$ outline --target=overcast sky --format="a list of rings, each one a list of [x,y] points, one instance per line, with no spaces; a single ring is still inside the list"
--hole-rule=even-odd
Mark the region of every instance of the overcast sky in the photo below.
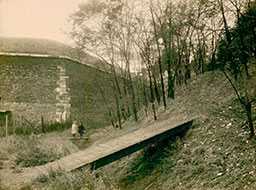
[[[63,29],[65,31],[69,29],[69,26],[67,22],[68,15],[78,9],[78,4],[86,0],[0,0],[0,36],[19,37],[24,37],[43,38],[50,39],[65,43],[69,43],[68,37],[63,33]]]

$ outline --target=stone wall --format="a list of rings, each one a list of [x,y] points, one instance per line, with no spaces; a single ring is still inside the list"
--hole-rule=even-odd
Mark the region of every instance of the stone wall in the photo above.
[[[75,117],[89,125],[93,125],[98,126],[102,125],[102,122],[106,124],[106,118],[108,114],[107,110],[107,106],[102,97],[100,90],[101,89],[103,90],[107,100],[110,102],[114,102],[114,98],[111,81],[111,75],[102,71],[96,69],[76,62],[71,63],[71,62],[67,60],[65,61],[66,69],[66,75],[70,77],[67,80],[67,85],[69,89],[69,93],[71,98],[70,100],[71,108],[70,107],[71,114],[72,119]]]
[[[11,111],[15,115],[22,115],[28,120],[34,124],[39,124],[43,115],[45,122],[52,122],[76,118],[88,125],[99,126],[108,124],[104,118],[107,112],[106,104],[102,98],[99,89],[103,88],[106,96],[109,101],[113,101],[110,79],[111,75],[96,69],[71,60],[51,57],[10,56],[2,55],[0,57],[0,95],[3,99],[0,103],[0,110],[6,110]]]

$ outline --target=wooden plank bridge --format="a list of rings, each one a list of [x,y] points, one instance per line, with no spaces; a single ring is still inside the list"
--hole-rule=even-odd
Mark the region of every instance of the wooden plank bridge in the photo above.
[[[116,138],[102,144],[94,145],[82,151],[68,155],[60,159],[53,162],[48,163],[44,165],[31,168],[25,168],[23,172],[18,174],[13,174],[14,176],[9,178],[15,184],[19,184],[33,180],[42,175],[48,175],[50,171],[64,170],[65,171],[71,171],[90,165],[91,169],[96,169],[105,165],[128,155],[149,145],[165,139],[169,138],[182,132],[188,129],[188,128],[192,123],[193,119],[190,119],[179,122],[175,122],[171,124],[158,127],[154,125],[148,127],[142,128],[122,136]]]

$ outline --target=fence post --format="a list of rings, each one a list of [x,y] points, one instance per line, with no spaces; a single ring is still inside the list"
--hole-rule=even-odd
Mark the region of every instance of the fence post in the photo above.
[[[41,119],[42,131],[42,133],[45,133],[44,120],[42,115]]]
[[[12,117],[13,131],[13,135],[15,135],[15,120],[14,115],[13,113]]]
[[[6,113],[6,139],[8,136],[8,115]]]
[[[62,116],[61,114],[60,116],[60,121],[61,131],[65,130],[64,129],[63,121]]]
[[[23,124],[22,123],[22,116],[20,114],[20,124],[19,122],[20,126],[21,128]]]
[[[60,123],[62,123],[62,115],[60,115]]]

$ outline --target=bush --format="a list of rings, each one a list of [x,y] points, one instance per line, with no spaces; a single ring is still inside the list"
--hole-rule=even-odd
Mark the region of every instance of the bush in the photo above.
[[[16,127],[15,130],[15,134],[18,135],[31,135],[33,133],[33,129],[31,127],[27,128],[21,127]]]
[[[47,163],[55,160],[61,157],[59,156],[61,155],[56,155],[56,153],[55,152],[47,151],[46,152],[41,148],[37,145],[35,145],[31,144],[31,145],[27,151],[18,153],[18,154],[16,157],[15,161],[17,165],[21,165],[23,167],[31,167],[36,166],[43,165]]]
[[[57,122],[45,125],[44,127],[44,131],[46,132],[61,131],[65,131],[63,130],[67,129],[71,127],[71,121],[67,121],[64,123],[59,123]]]
[[[18,165],[22,167],[31,167],[36,166],[43,165],[49,162],[51,162],[69,154],[78,151],[78,148],[70,142],[69,141],[67,142],[65,138],[62,138],[62,136],[56,137],[56,133],[55,135],[48,135],[47,137],[43,135],[41,136],[35,136],[35,135],[24,138],[20,138],[21,143],[20,147],[16,153],[14,161],[16,165]]]
[[[19,153],[17,156],[15,161],[17,165],[20,165],[24,167],[31,167],[41,165],[43,165],[47,163],[55,160],[58,159],[58,156],[53,153],[48,154],[44,152],[38,147],[31,147],[33,148],[28,151],[23,153]]]
[[[71,121],[68,121],[64,123],[56,123],[58,122],[46,124],[45,123],[44,127],[40,126],[32,128],[34,127],[26,125],[23,126],[15,127],[14,133],[16,134],[14,135],[29,135],[33,134],[48,133],[56,131],[63,131],[71,127]],[[0,130],[0,136],[4,137],[6,135],[5,128],[6,127],[2,127]],[[13,133],[13,131],[12,124],[9,125],[11,126],[10,128],[9,126],[8,135],[12,135]]]
[[[69,190],[88,189],[92,190],[95,189],[99,190],[112,189],[112,190],[119,189],[115,186],[113,181],[109,181],[109,183],[105,183],[107,182],[103,180],[104,176],[98,176],[93,170],[92,172],[89,168],[85,168],[78,171],[72,172],[56,171],[58,172],[50,172],[49,175],[43,175],[38,178],[30,185],[36,189],[40,189],[38,188],[45,189],[67,190]]]

